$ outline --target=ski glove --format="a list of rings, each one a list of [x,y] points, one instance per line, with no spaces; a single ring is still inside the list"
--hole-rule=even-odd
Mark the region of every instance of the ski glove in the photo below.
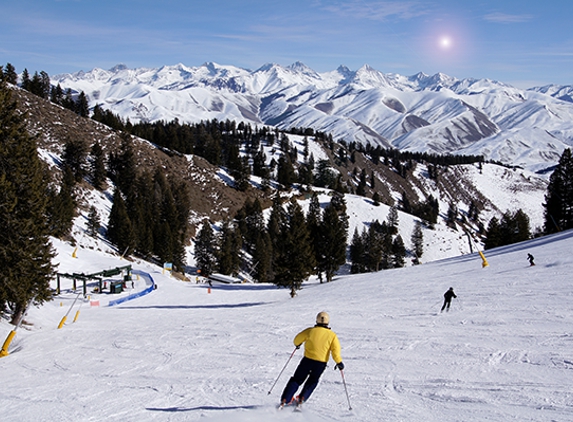
[[[344,365],[343,362],[339,362],[341,363],[336,364],[334,368],[335,370],[337,369],[342,370],[344,369]]]
[[[294,346],[296,347],[296,350],[300,349],[301,345]]]

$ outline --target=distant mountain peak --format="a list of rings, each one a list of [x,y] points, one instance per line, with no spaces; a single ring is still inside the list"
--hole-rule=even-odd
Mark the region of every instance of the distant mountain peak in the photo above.
[[[286,67],[288,68],[295,71],[308,71],[310,70],[314,72],[313,70],[303,63],[299,61],[296,61],[296,62]]]
[[[126,70],[129,68],[124,64],[118,64],[116,65],[110,69],[108,70],[112,73],[117,73],[124,70]]]
[[[279,65],[275,63],[265,63],[265,64],[258,68],[255,72],[265,72],[273,69],[281,65]]]

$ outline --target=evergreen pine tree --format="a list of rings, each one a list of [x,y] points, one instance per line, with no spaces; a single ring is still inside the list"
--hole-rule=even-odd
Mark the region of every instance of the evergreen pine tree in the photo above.
[[[347,216],[339,216],[334,206],[328,205],[324,211],[321,225],[320,226],[320,238],[321,242],[319,249],[318,268],[325,273],[327,282],[331,281],[336,271],[346,262],[347,232]]]
[[[61,105],[65,108],[71,110],[75,112],[75,102],[73,98],[73,94],[71,88],[67,88],[63,97]]]
[[[91,150],[90,169],[90,175],[92,184],[97,190],[101,191],[105,189],[106,181],[106,175],[105,156],[102,148],[99,142],[95,142],[92,146]]]
[[[4,69],[3,70],[4,80],[9,83],[13,85],[16,85],[18,80],[18,76],[14,66],[10,63],[7,63]]]
[[[399,268],[404,267],[405,262],[406,250],[402,237],[398,234],[394,239],[392,243],[392,256],[393,254],[392,263],[394,268]]]
[[[89,213],[87,219],[87,232],[90,237],[97,238],[99,231],[101,227],[101,220],[96,208],[92,205],[89,210]]]
[[[173,250],[173,232],[174,224],[173,220],[176,219],[176,211],[169,185],[164,173],[161,168],[156,168],[153,175],[151,196],[141,191],[138,197],[142,201],[148,200],[147,204],[138,201],[140,212],[152,218],[153,234],[153,255],[157,256],[161,262],[172,262]],[[154,210],[151,215],[141,209],[141,207]],[[142,184],[146,180],[140,178]],[[135,207],[129,207],[134,209],[132,212],[136,212]],[[145,224],[142,220],[140,225]]]
[[[416,221],[415,224],[414,229],[411,236],[411,242],[413,246],[414,259],[413,261],[415,265],[420,264],[420,259],[423,254],[423,236],[422,225],[420,221]]]
[[[494,248],[501,245],[502,243],[501,233],[499,221],[497,217],[493,217],[490,221],[486,230],[486,238],[484,242],[484,249],[489,249]]]
[[[182,272],[186,262],[186,243],[188,239],[189,225],[189,220],[192,206],[191,197],[187,184],[181,180],[170,179],[171,190],[175,204],[176,218],[173,225],[174,234],[173,243],[173,259],[174,265],[179,266]]]
[[[28,68],[25,68],[22,73],[21,80],[21,88],[27,91],[30,91],[31,87],[31,81],[29,73],[27,69]]]
[[[159,208],[159,204],[155,199],[155,188],[152,176],[148,171],[145,171],[137,178],[135,199],[131,205],[129,213],[131,213],[130,219],[133,225],[136,238],[136,252],[145,258],[152,258],[154,251],[154,233],[156,229],[159,230],[156,226],[160,226],[161,222],[157,217],[160,213]]]
[[[544,233],[548,234],[573,228],[573,159],[571,149],[567,148],[563,152],[558,164],[550,177],[544,204]]]
[[[272,243],[269,235],[266,229],[261,231],[256,235],[252,255],[253,266],[252,273],[254,279],[259,282],[269,282],[273,280],[272,271]]]
[[[316,192],[313,192],[313,196],[311,198],[308,212],[306,218],[307,226],[309,233],[313,254],[317,263],[319,262],[321,253],[320,248],[322,243],[321,231],[320,227],[322,222],[321,208],[318,196]],[[322,283],[322,269],[318,265],[317,271],[320,280]]]
[[[50,197],[48,208],[49,220],[49,225],[51,234],[56,237],[63,238],[69,235],[71,231],[76,211],[76,204],[74,191],[75,185],[75,180],[71,168],[66,166],[63,170],[62,180],[59,191],[49,190],[48,196]]]
[[[75,139],[67,142],[64,146],[64,151],[62,155],[62,166],[70,168],[76,183],[81,182],[88,173],[87,164],[88,148],[84,141]]]
[[[198,235],[195,243],[194,254],[197,266],[200,271],[202,276],[208,277],[215,272],[217,260],[216,240],[211,225],[208,221],[205,221]]]
[[[128,201],[130,201],[134,194],[133,190],[134,190],[137,177],[136,164],[131,135],[122,132],[121,136],[121,144],[119,153],[110,155],[109,163],[111,176],[113,181]]]
[[[363,168],[360,175],[360,179],[356,189],[356,194],[360,196],[365,196],[366,192],[366,188],[367,184],[366,179],[366,172]]]
[[[51,262],[54,254],[49,238],[49,231],[46,219],[47,187],[44,168],[38,156],[36,141],[27,131],[24,116],[17,111],[16,103],[12,100],[10,90],[6,87],[4,82],[0,82],[0,260],[2,264],[0,275],[0,314],[5,315],[9,308],[12,313],[11,323],[15,324],[19,322],[28,304],[32,301],[36,304],[41,304],[51,298],[50,280],[54,275],[55,269]]]
[[[513,218],[516,229],[514,242],[519,242],[531,239],[530,220],[526,213],[521,209],[519,209],[514,213]]]
[[[155,224],[156,230],[153,237],[154,241],[154,253],[161,263],[173,263],[173,237],[170,225],[164,220],[160,220]]]
[[[257,197],[253,202],[247,199],[244,205],[237,213],[235,217],[238,227],[238,229],[241,234],[243,242],[243,246],[247,252],[252,253],[255,247],[255,242],[260,232],[266,230],[262,207]]]
[[[296,181],[296,177],[293,165],[291,160],[287,153],[280,156],[278,161],[277,178],[277,182],[281,184],[286,190],[290,189],[291,185]]]
[[[231,173],[235,180],[235,187],[238,191],[245,192],[249,186],[251,171],[248,161],[248,157],[241,157],[239,160],[239,168]]]
[[[124,200],[121,193],[117,187],[114,191],[112,207],[110,213],[107,228],[107,237],[110,242],[116,246],[119,253],[122,254],[129,254],[131,249],[133,249],[135,245],[135,236],[132,225],[128,215]]]
[[[381,202],[381,200],[380,196],[378,192],[375,192],[372,198],[374,207],[375,206],[379,206]]]
[[[40,71],[40,96],[45,99],[49,99],[50,96],[51,86],[49,75],[44,71]]]
[[[379,271],[381,262],[383,257],[383,251],[382,236],[376,228],[376,224],[373,221],[368,228],[368,230],[363,232],[363,240],[366,258],[365,263],[365,271]]]
[[[75,104],[75,110],[74,110],[79,116],[84,117],[89,117],[89,107],[87,98],[84,92],[85,91],[81,91]]]
[[[63,103],[64,97],[64,93],[62,89],[60,84],[58,82],[58,85],[54,87],[51,88],[50,97],[50,101],[55,104],[60,105],[64,104]]]
[[[529,219],[525,213],[520,209],[515,212],[506,211],[503,215],[499,224],[499,230],[500,232],[499,237],[500,239],[497,246],[502,246],[526,240],[528,240],[531,236],[529,225]]]
[[[266,157],[262,148],[253,156],[253,175],[260,177],[264,177],[269,175],[268,167],[266,165]]]
[[[363,240],[365,236],[361,235],[356,228],[355,229],[349,250],[349,254],[351,263],[351,273],[354,274],[366,272],[365,258],[366,254],[366,249]]]
[[[267,232],[271,241],[271,246],[270,250],[272,251],[270,277],[274,283],[276,274],[283,273],[284,271],[280,266],[282,262],[279,258],[280,255],[286,246],[284,237],[281,229],[286,225],[287,215],[282,205],[279,192],[277,191],[275,196],[273,199],[273,203],[267,225]]]
[[[315,186],[332,188],[335,183],[335,176],[333,171],[328,160],[320,160],[317,164],[317,173],[315,179]]]
[[[43,92],[42,79],[36,70],[30,82],[29,89],[30,92],[35,95],[41,97],[43,97]]]
[[[382,252],[380,264],[380,269],[388,269],[393,268],[394,263],[393,260],[393,237],[390,231],[387,230],[382,233],[381,238],[381,250]]]
[[[407,196],[405,191],[402,192],[401,203],[401,210],[406,213],[411,214],[412,212],[412,207],[410,202]]]
[[[287,218],[281,228],[281,233],[284,240],[284,248],[279,251],[278,262],[278,267],[279,271],[275,274],[275,282],[279,285],[290,287],[291,298],[296,295],[296,291],[300,289],[303,281],[309,277],[315,264],[309,235],[304,215],[300,206],[295,200],[291,200],[287,208]]]
[[[221,229],[219,242],[218,267],[219,272],[226,275],[232,275],[237,274],[240,268],[240,251],[241,247],[240,234],[236,228],[229,221],[225,221]]]
[[[399,220],[398,211],[396,206],[391,206],[388,213],[387,218],[387,226],[391,235],[397,234],[398,232],[398,228]]]

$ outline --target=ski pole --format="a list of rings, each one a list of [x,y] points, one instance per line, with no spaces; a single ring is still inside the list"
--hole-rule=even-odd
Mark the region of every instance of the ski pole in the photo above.
[[[271,393],[271,392],[278,381],[280,377],[286,368],[288,364],[294,355],[298,347],[295,347],[289,358],[280,372],[278,376],[268,392],[268,395],[272,394]]]
[[[347,387],[345,380],[344,373],[342,369],[340,371],[342,378],[343,383],[346,394],[347,399],[349,407],[349,410],[353,410],[352,409],[349,398]]]

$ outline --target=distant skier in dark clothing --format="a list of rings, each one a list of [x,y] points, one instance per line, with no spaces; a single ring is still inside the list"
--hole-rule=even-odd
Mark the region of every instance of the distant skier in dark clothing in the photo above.
[[[457,298],[457,297],[454,292],[453,287],[450,287],[449,290],[444,293],[444,303],[441,309],[441,313],[445,308],[447,312],[449,310],[452,298]]]
[[[534,260],[534,256],[529,253],[528,252],[527,258],[530,264],[530,266],[534,266],[535,265]]]
[[[329,315],[325,312],[320,312],[317,316],[315,326],[304,330],[298,334],[294,339],[294,344],[298,349],[304,342],[305,346],[304,355],[293,375],[288,382],[281,396],[281,401],[280,408],[287,404],[292,403],[294,395],[300,386],[304,383],[301,393],[296,401],[299,406],[310,397],[318,383],[320,377],[325,369],[330,357],[336,362],[335,369],[344,370],[344,365],[340,353],[340,344],[336,334],[328,327],[329,321]]]

